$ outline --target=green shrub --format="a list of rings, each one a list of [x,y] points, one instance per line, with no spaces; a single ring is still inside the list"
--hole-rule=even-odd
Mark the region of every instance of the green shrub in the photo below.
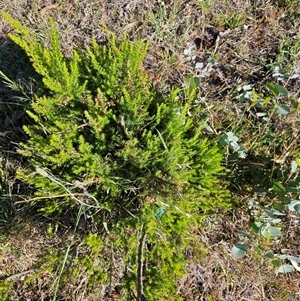
[[[29,166],[18,171],[18,177],[35,188],[35,196],[31,199],[37,202],[44,213],[60,216],[65,211],[82,209],[86,218],[91,217],[106,230],[97,241],[99,248],[109,250],[112,244],[124,255],[124,298],[141,300],[144,294],[148,300],[181,300],[176,295],[176,282],[184,271],[184,251],[193,237],[193,229],[197,227],[197,221],[207,210],[230,207],[228,193],[218,179],[223,172],[221,165],[222,155],[217,147],[203,137],[202,128],[189,114],[194,98],[193,89],[173,88],[167,97],[162,97],[152,86],[142,65],[148,47],[143,42],[131,43],[125,35],[122,42],[118,43],[113,35],[108,37],[108,44],[100,47],[95,40],[85,50],[74,50],[72,57],[66,58],[62,53],[57,30],[51,20],[51,48],[43,47],[31,31],[6,14],[2,14],[16,32],[9,37],[27,53],[35,69],[42,76],[43,86],[32,102],[28,115],[31,121],[24,128],[29,140],[21,145],[20,153],[28,158]],[[97,248],[97,242],[90,245]],[[98,252],[93,252],[94,256],[99,256]]]

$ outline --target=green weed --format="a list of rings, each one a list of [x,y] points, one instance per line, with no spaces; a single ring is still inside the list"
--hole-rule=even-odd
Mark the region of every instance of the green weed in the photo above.
[[[78,224],[81,218],[93,217],[106,238],[104,249],[105,254],[112,247],[122,254],[125,266],[122,277],[125,298],[141,300],[145,297],[149,300],[180,300],[175,291],[176,280],[183,275],[185,262],[184,251],[193,237],[190,233],[201,217],[199,210],[207,211],[217,208],[229,208],[228,194],[217,177],[223,173],[221,165],[222,155],[202,134],[202,126],[188,114],[196,95],[193,85],[185,89],[173,88],[165,99],[155,91],[141,65],[146,53],[147,45],[141,42],[134,44],[125,36],[119,45],[114,35],[109,37],[109,45],[99,46],[95,40],[84,50],[74,50],[72,58],[66,58],[61,50],[58,32],[51,21],[51,48],[43,47],[29,29],[7,15],[3,14],[16,32],[9,37],[26,51],[35,69],[42,77],[44,87],[31,104],[27,112],[33,123],[23,127],[29,138],[28,142],[22,143],[20,153],[29,160],[31,165],[18,171],[18,177],[36,188],[35,196],[30,201],[38,201],[40,210],[47,215],[61,217],[65,210],[78,210],[73,236],[58,271],[56,284],[53,291],[55,301]],[[96,273],[92,272],[89,276],[104,279],[104,270]],[[94,268],[83,258],[83,262],[89,270]],[[96,239],[96,246],[92,240],[91,248],[101,248]],[[100,265],[104,265],[103,258],[99,258]],[[197,108],[193,106],[193,113],[197,113]]]

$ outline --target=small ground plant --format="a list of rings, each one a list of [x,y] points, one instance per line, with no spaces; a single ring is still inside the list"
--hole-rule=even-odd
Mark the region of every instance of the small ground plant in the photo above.
[[[299,265],[300,259],[294,255],[288,254],[289,251],[285,249],[278,250],[278,245],[280,245],[280,240],[284,239],[282,232],[284,229],[284,222],[289,221],[288,231],[294,230],[295,225],[299,222],[300,205],[299,196],[299,185],[300,181],[299,172],[299,159],[291,162],[290,166],[282,164],[282,178],[286,178],[284,186],[279,182],[274,182],[272,187],[267,190],[263,190],[254,197],[249,200],[249,214],[250,216],[249,227],[252,231],[251,235],[243,231],[238,232],[244,241],[235,245],[232,249],[232,255],[238,259],[244,256],[247,250],[251,245],[254,246],[255,253],[259,256],[263,255],[270,259],[273,265],[278,268],[276,273],[287,273],[295,270],[300,271]],[[285,234],[287,240],[288,233]],[[287,261],[286,265],[283,260]]]
[[[229,197],[218,177],[224,172],[221,166],[222,156],[217,146],[211,144],[203,135],[203,127],[196,122],[190,112],[195,96],[194,88],[173,88],[167,97],[163,97],[153,88],[142,65],[148,47],[143,42],[133,43],[125,36],[119,44],[114,35],[108,36],[107,45],[101,46],[93,39],[91,45],[82,50],[74,50],[71,57],[66,57],[61,50],[58,32],[51,20],[51,46],[47,48],[41,44],[33,33],[7,14],[2,14],[15,31],[9,37],[25,51],[37,73],[42,76],[42,83],[27,112],[29,118],[24,130],[28,137],[28,141],[20,145],[20,153],[28,159],[28,167],[18,170],[18,178],[35,188],[35,194],[30,200],[46,215],[59,218],[68,213],[77,211],[75,230],[81,218],[97,224],[97,233],[90,233],[84,241],[93,252],[77,261],[88,270],[91,281],[101,284],[112,282],[113,256],[108,259],[113,250],[122,255],[124,265],[122,272],[122,294],[126,300],[180,300],[176,293],[176,282],[184,271],[184,250],[193,239],[193,230],[204,213],[212,209],[229,207]],[[64,279],[63,272],[69,252],[69,247],[59,273],[59,279],[55,289],[55,297],[60,283]],[[93,264],[97,258],[97,267]]]

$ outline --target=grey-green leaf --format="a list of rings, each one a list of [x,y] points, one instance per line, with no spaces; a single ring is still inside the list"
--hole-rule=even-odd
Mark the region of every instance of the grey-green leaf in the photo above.
[[[294,208],[299,215],[300,213],[300,204],[296,204],[294,207]]]
[[[239,243],[232,247],[231,253],[234,258],[239,259],[243,257],[246,253],[247,245],[245,244]]]
[[[285,264],[281,266],[280,267],[277,271],[277,273],[288,273],[293,271],[294,269],[294,267],[293,266],[288,264]]]
[[[275,112],[280,115],[286,115],[290,113],[290,111],[289,107],[283,104],[278,106],[277,105]]]
[[[275,227],[269,226],[270,227],[265,227],[261,232],[262,235],[266,238],[274,238],[280,235],[281,233],[280,229]]]

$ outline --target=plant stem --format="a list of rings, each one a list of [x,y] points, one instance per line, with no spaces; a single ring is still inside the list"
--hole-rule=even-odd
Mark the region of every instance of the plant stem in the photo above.
[[[144,301],[143,282],[143,250],[145,245],[146,237],[146,233],[142,225],[142,234],[139,242],[138,257],[137,277],[137,301]]]

